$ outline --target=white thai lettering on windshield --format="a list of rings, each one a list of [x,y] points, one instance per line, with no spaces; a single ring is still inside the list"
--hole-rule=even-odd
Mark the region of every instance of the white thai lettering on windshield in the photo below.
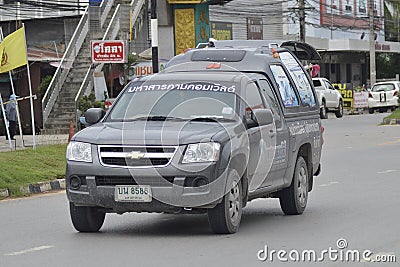
[[[235,85],[208,84],[200,83],[181,83],[179,84],[158,84],[144,85],[144,84],[132,86],[128,89],[128,93],[136,92],[157,91],[181,90],[198,91],[220,92],[235,93],[236,89]]]

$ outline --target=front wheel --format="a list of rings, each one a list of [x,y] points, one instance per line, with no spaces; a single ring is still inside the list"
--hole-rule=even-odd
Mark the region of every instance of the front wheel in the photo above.
[[[102,226],[104,222],[105,218],[105,213],[98,211],[95,207],[77,206],[70,202],[70,214],[73,225],[77,231],[82,232],[98,232]]]
[[[369,110],[369,114],[373,114],[374,113],[374,109],[370,108]]]
[[[339,103],[337,111],[336,110],[335,114],[337,118],[342,118],[343,116],[343,102],[341,101],[339,101]]]
[[[282,211],[287,215],[297,215],[302,214],[306,207],[308,198],[308,185],[309,181],[307,165],[303,157],[299,156],[297,159],[294,173],[292,182],[290,186],[282,191],[279,198]]]
[[[208,209],[208,217],[211,229],[214,233],[219,234],[230,234],[234,233],[238,230],[241,220],[243,203],[242,188],[239,175],[235,170],[231,170],[228,176],[228,180],[230,188],[223,198],[221,203],[212,209]]]

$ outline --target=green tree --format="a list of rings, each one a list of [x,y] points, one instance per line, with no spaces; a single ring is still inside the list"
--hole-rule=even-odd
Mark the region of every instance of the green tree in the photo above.
[[[393,78],[397,75],[395,74],[400,74],[400,69],[395,66],[400,66],[400,54],[394,53],[378,53],[376,59],[377,73],[377,77],[381,79],[384,78]]]
[[[43,78],[42,78],[41,82],[38,87],[38,91],[40,95],[41,98],[43,98],[44,94],[45,94],[48,87],[53,77],[53,76],[48,75]]]
[[[386,0],[388,1],[384,1],[384,19],[385,39],[387,41],[400,42],[400,1],[398,0]]]
[[[101,101],[95,99],[95,97],[94,93],[92,93],[88,96],[83,96],[79,99],[78,104],[78,109],[82,112],[84,113],[88,109],[93,107],[98,108],[103,108],[104,110],[104,103]]]

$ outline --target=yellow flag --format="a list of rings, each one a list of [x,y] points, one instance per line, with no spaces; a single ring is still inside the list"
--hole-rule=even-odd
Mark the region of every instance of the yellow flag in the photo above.
[[[25,40],[24,28],[21,28],[16,31],[10,34],[6,37],[4,39],[0,44],[0,73],[6,72],[19,67],[27,64],[27,52]]]

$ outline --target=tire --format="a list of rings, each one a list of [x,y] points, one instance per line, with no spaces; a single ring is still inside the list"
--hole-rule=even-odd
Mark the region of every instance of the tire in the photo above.
[[[279,198],[282,211],[287,215],[298,215],[303,213],[306,207],[308,198],[308,184],[309,182],[307,165],[303,157],[299,156],[297,159],[294,173],[292,182],[290,186],[282,191]]]
[[[396,111],[397,107],[392,107],[391,110],[392,112]]]
[[[98,232],[102,226],[104,222],[105,218],[105,213],[99,211],[94,207],[75,206],[74,204],[70,202],[70,214],[73,225],[76,230],[80,232]]]
[[[335,114],[337,118],[342,118],[343,116],[343,103],[341,99],[339,102],[339,103],[337,111],[336,110]]]
[[[230,184],[230,189],[228,193],[223,197],[222,202],[215,207],[208,210],[208,217],[210,226],[213,233],[220,234],[230,234],[234,233],[238,230],[240,223],[242,215],[243,199],[242,188],[239,175],[235,170],[231,170],[228,175],[228,181]]]
[[[369,114],[374,114],[374,109],[371,108],[367,111],[369,111]]]
[[[322,119],[326,119],[328,118],[328,114],[325,101],[323,99],[323,101],[320,108],[320,118]]]

